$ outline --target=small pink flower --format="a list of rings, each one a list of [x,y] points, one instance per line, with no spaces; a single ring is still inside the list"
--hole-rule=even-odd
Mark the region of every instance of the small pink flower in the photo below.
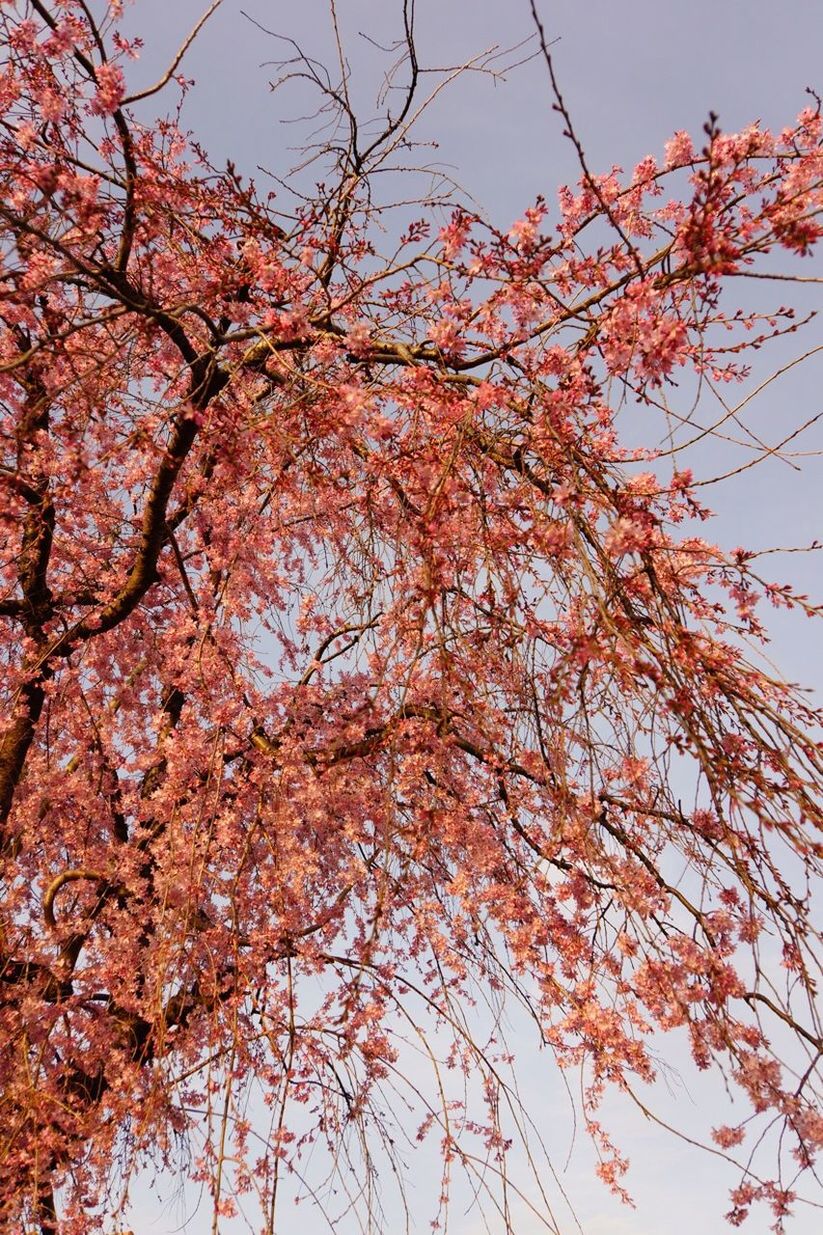
[[[694,149],[690,135],[686,131],[682,130],[677,132],[665,145],[665,166],[667,170],[689,164],[694,158]]]
[[[40,96],[38,102],[40,112],[44,120],[54,122],[59,121],[63,115],[65,110],[65,101],[57,92],[47,88]]]
[[[119,66],[107,63],[100,66],[96,71],[97,91],[91,106],[92,113],[99,115],[113,114],[117,109],[125,93],[125,84],[122,71]]]
[[[520,251],[528,253],[533,250],[539,240],[539,229],[546,212],[543,206],[537,206],[526,209],[523,218],[516,221],[510,229],[509,238]]]
[[[724,1148],[730,1148],[741,1144],[745,1136],[745,1132],[743,1127],[722,1126],[712,1130],[712,1138],[719,1147]]]

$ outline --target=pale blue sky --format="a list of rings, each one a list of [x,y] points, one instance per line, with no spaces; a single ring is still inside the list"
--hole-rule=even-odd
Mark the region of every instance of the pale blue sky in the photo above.
[[[658,154],[673,131],[683,127],[698,135],[710,109],[717,113],[724,128],[740,128],[756,118],[780,128],[807,103],[804,86],[823,87],[823,0],[544,0],[541,9],[563,91],[593,169],[632,165],[648,152]],[[281,54],[241,13],[242,8],[264,25],[297,39],[309,51],[331,62],[330,30],[326,0],[225,0],[186,60],[186,72],[198,80],[185,105],[184,120],[219,162],[229,156],[247,173],[260,163],[282,174],[289,165],[288,147],[301,132],[280,122],[292,113],[287,94],[271,96],[264,62]],[[420,138],[438,140],[437,156],[498,225],[508,225],[541,192],[552,205],[557,185],[576,175],[574,156],[551,109],[543,64],[536,61],[516,71],[504,85],[470,76],[436,102],[418,129]],[[639,1208],[624,1211],[593,1178],[583,1137],[561,1176],[586,1235],[685,1235],[726,1230],[722,1217],[729,1177],[715,1161],[657,1133],[635,1110],[610,1102],[611,1125],[634,1164],[629,1181]],[[709,501],[720,513],[710,535],[728,545],[745,543],[760,547],[803,543],[823,534],[819,464],[812,458],[800,474],[781,462],[754,469],[733,486],[712,491]],[[418,0],[419,46],[423,63],[456,63],[494,43],[514,44],[531,32],[528,0]],[[128,21],[147,39],[143,60],[130,72],[130,90],[149,83],[205,6],[205,0],[137,0]],[[768,391],[753,413],[753,423],[772,440],[823,407],[821,364],[808,365]],[[356,88],[376,82],[374,53],[356,33],[360,29],[384,39],[397,29],[397,0],[338,0]],[[523,1070],[534,1113],[545,1121],[560,1173],[569,1148],[568,1106],[548,1058],[533,1058]],[[774,620],[773,656],[791,678],[820,682],[820,648],[803,626],[782,617]],[[686,1066],[671,1098],[661,1085],[661,1111],[689,1127],[707,1106],[722,1106],[715,1079],[697,1076]],[[797,580],[820,600],[823,589],[817,556],[765,559],[773,576]],[[140,1190],[131,1219],[138,1235],[167,1235],[181,1223],[178,1208],[159,1218],[153,1202]],[[431,1214],[436,1177],[426,1169],[416,1171],[422,1232]],[[321,1227],[305,1208],[281,1214],[283,1235]],[[800,1210],[790,1232],[811,1235],[820,1229],[820,1214]],[[479,1235],[479,1225],[454,1212],[457,1235]],[[196,1235],[211,1229],[207,1205],[186,1229]],[[760,1212],[744,1230],[763,1235],[769,1220]],[[563,1233],[577,1229],[560,1204],[557,1211]],[[536,1235],[538,1228],[523,1215],[517,1235]],[[516,1028],[514,1040],[528,1052],[526,1028]],[[243,1228],[225,1223],[223,1235]],[[807,303],[821,303],[817,287]]]

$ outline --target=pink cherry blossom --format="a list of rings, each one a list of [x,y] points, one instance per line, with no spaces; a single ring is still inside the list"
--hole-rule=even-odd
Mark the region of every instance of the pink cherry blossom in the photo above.
[[[401,1170],[410,1145],[431,1138],[443,1163],[430,1195],[445,1210],[452,1173],[461,1167],[505,1180],[518,1126],[508,1012],[519,1003],[544,1053],[569,1075],[603,1183],[629,1201],[630,1175],[600,1107],[652,1083],[670,1030],[735,1094],[734,1122],[702,1131],[732,1166],[732,1225],[760,1204],[780,1228],[821,1148],[813,890],[821,872],[821,712],[762,657],[770,605],[801,621],[820,621],[820,607],[766,572],[754,551],[712,543],[702,439],[733,445],[726,420],[699,430],[691,394],[717,382],[729,392],[777,339],[800,331],[792,281],[821,236],[823,124],[815,107],[782,132],[708,130],[700,149],[682,132],[627,174],[581,166],[554,222],[541,198],[501,229],[464,203],[407,202],[397,211],[382,191],[398,153],[413,158],[418,78],[399,111],[400,68],[393,69],[390,120],[357,127],[347,99],[316,72],[325,129],[307,154],[319,186],[284,202],[184,134],[173,117],[181,74],[141,94],[130,79],[140,40],[114,30],[124,7],[67,0],[0,6],[8,68],[1,81],[0,632],[4,668],[0,725],[0,1230],[59,1235],[111,1230],[140,1171],[202,1185],[214,1224],[253,1211],[271,1232],[279,1178],[305,1178],[307,1193],[377,1196],[376,1162]],[[741,296],[741,274],[764,275],[757,309]]]

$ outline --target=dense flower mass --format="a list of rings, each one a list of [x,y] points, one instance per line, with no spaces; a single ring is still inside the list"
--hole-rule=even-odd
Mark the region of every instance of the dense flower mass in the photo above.
[[[707,131],[700,150],[684,132],[627,177],[618,169],[561,191],[559,220],[541,200],[503,233],[458,206],[435,225],[408,218],[390,256],[370,184],[406,135],[395,119],[365,145],[355,125],[322,189],[287,218],[232,166],[215,170],[170,120],[143,122],[158,98],[128,102],[128,61],[137,46],[111,28],[122,6],[112,4],[100,29],[79,0],[0,5],[6,60],[0,83],[0,634],[4,667],[0,765],[0,1231],[88,1232],[118,1216],[134,1171],[190,1169],[225,1216],[250,1193],[271,1226],[278,1173],[323,1143],[370,1166],[370,1138],[393,1156],[383,1087],[399,1085],[409,1035],[436,1065],[430,1097],[407,1090],[413,1130],[440,1136],[444,1162],[505,1161],[500,1046],[471,1032],[473,999],[523,1001],[560,1067],[582,1066],[584,1124],[599,1147],[602,1179],[620,1191],[625,1162],[596,1115],[607,1084],[626,1090],[655,1075],[650,1035],[669,1028],[687,1035],[698,1068],[718,1067],[746,1099],[736,1124],[705,1131],[739,1168],[730,1221],[765,1200],[780,1223],[823,1141],[814,1077],[820,1048],[811,888],[820,866],[821,716],[754,659],[762,598],[820,617],[806,598],[760,580],[744,549],[728,556],[694,531],[709,516],[677,455],[624,447],[619,408],[626,396],[651,409],[672,379],[723,384],[745,375],[749,352],[796,325],[790,305],[765,314],[735,299],[746,275],[808,253],[822,235],[823,121],[814,107],[783,133]],[[483,1080],[476,1104],[443,1094],[439,1058]],[[765,1127],[778,1127],[777,1165],[747,1157]],[[247,1117],[248,1093],[262,1093],[264,1150]]]

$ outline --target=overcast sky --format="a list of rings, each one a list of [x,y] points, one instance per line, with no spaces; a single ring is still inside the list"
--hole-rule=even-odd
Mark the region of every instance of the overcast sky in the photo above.
[[[564,94],[594,171],[632,165],[648,152],[659,155],[671,132],[685,127],[698,137],[710,109],[729,130],[757,120],[781,128],[808,102],[804,87],[823,89],[823,0],[543,0],[541,10]],[[300,128],[281,123],[296,113],[286,93],[272,95],[268,85],[274,70],[261,65],[282,55],[282,47],[241,15],[299,41],[306,50],[331,63],[332,47],[326,0],[224,0],[187,58],[185,70],[198,80],[184,107],[183,120],[219,163],[229,156],[247,173],[262,165],[282,175],[293,161],[287,147],[300,139]],[[540,193],[553,205],[558,184],[576,176],[575,158],[549,102],[544,64],[534,60],[498,84],[483,76],[466,76],[434,105],[419,127],[419,137],[438,141],[437,157],[496,224],[507,226]],[[715,1161],[665,1137],[624,1104],[610,1102],[611,1127],[633,1161],[629,1182],[639,1206],[634,1212],[621,1208],[591,1176],[591,1158],[580,1139],[563,1174],[569,1146],[568,1107],[546,1056],[525,1069],[533,1110],[546,1121],[558,1171],[586,1235],[683,1235],[721,1231],[728,1175]],[[811,458],[801,473],[781,462],[753,469],[733,487],[711,491],[710,502],[720,514],[711,535],[722,543],[767,547],[808,542],[822,533],[819,465]],[[493,44],[514,45],[532,32],[528,0],[418,0],[419,51],[423,64],[456,64]],[[134,90],[152,81],[206,5],[205,0],[136,0],[128,22],[147,40],[143,58],[131,71],[129,87]],[[398,0],[338,0],[355,90],[364,101],[379,79],[380,59],[358,30],[385,42],[398,34]],[[821,365],[809,364],[769,391],[753,414],[757,429],[773,440],[823,407]],[[784,618],[774,620],[773,657],[794,680],[820,681],[819,652],[811,633]],[[677,1122],[697,1128],[707,1104],[721,1105],[715,1079],[698,1078],[684,1067],[684,1078],[660,1104]],[[813,555],[768,560],[773,576],[794,579],[823,600],[818,558]],[[131,1219],[138,1235],[166,1235],[179,1225],[180,1210],[155,1221],[156,1207],[140,1192]],[[321,1227],[304,1210],[281,1214],[283,1235]],[[418,1171],[423,1231],[431,1213],[436,1177]],[[796,1235],[812,1235],[821,1229],[820,1213],[801,1209],[789,1229]],[[476,1235],[477,1222],[454,1215],[458,1235]],[[187,1229],[197,1235],[210,1229],[205,1207]],[[769,1223],[761,1212],[744,1229],[762,1235]],[[517,1235],[535,1235],[538,1228],[523,1215]],[[558,1207],[564,1233],[577,1229]]]

